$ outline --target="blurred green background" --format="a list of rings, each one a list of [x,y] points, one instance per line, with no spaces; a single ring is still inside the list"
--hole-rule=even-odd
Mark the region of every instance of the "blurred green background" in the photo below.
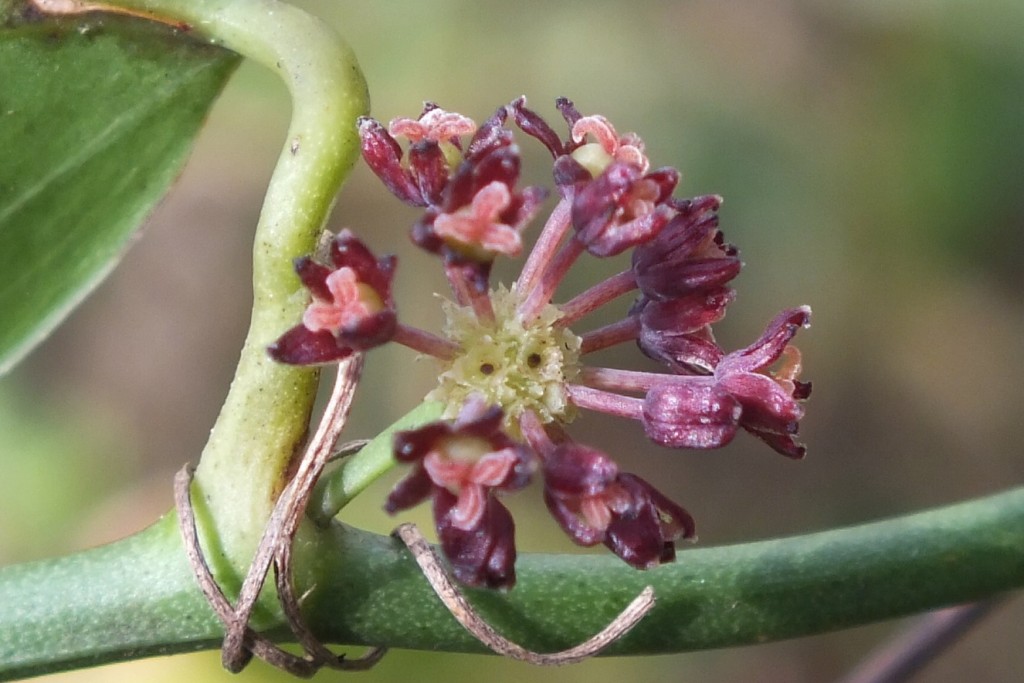
[[[718,334],[725,347],[746,346],[781,307],[808,303],[814,308],[814,328],[797,336],[815,389],[802,430],[811,454],[801,463],[788,462],[748,437],[716,453],[676,453],[648,446],[636,424],[582,419],[578,428],[687,506],[697,516],[702,546],[730,543],[860,522],[1010,488],[1024,481],[1019,418],[1024,392],[1024,40],[1024,5],[1017,0],[832,3],[824,0],[518,3],[321,1],[301,3],[339,29],[354,47],[367,75],[377,118],[417,115],[425,98],[482,120],[499,105],[525,93],[534,108],[557,122],[553,99],[567,94],[584,113],[604,113],[619,129],[642,134],[653,164],[678,166],[684,174],[680,195],[723,194],[722,227],[748,263],[737,284],[740,296]],[[284,90],[267,71],[244,64],[217,105],[187,170],[114,275],[0,387],[0,561],[7,563],[60,554],[117,538],[144,527],[171,506],[171,476],[185,461],[196,460],[228,385],[247,322],[250,241],[265,186],[281,144],[289,110]],[[891,623],[758,647],[638,659],[602,659],[548,673],[492,657],[395,652],[361,681],[507,681],[556,676],[561,681],[827,681],[840,675],[899,624]],[[342,193],[331,227],[353,226],[378,250],[399,253],[398,302],[407,321],[433,328],[440,317],[425,291],[445,291],[437,264],[408,246],[404,233],[417,213],[393,201],[365,168],[359,168]],[[1024,603],[1008,603],[917,680],[924,682],[1015,679],[1024,668]],[[409,408],[431,387],[434,369],[401,349],[372,353],[349,435],[367,437]],[[237,678],[221,671],[215,652],[139,662],[53,677],[61,681],[288,681],[258,662]],[[523,550],[572,551],[531,493],[514,500]],[[391,478],[353,504],[347,521],[385,532],[395,523],[378,509]],[[561,294],[562,299],[620,265],[586,259]],[[523,139],[532,182],[546,182],[547,152]],[[637,367],[638,355],[630,348],[602,360]]]

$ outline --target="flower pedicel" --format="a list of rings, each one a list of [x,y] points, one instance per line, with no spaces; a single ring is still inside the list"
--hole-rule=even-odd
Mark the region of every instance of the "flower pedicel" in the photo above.
[[[333,241],[327,263],[298,259],[295,270],[314,298],[301,321],[268,349],[277,362],[305,365],[330,363],[391,341],[436,358],[441,366],[439,385],[426,397],[444,404],[442,420],[395,435],[394,458],[413,468],[389,495],[384,508],[393,514],[431,498],[439,540],[457,578],[466,584],[508,589],[515,584],[514,520],[500,498],[542,477],[545,503],[556,522],[577,545],[603,544],[630,565],[644,570],[675,558],[675,542],[696,537],[692,516],[641,477],[621,471],[610,455],[571,438],[566,428],[580,408],[638,420],[651,441],[671,448],[710,449],[728,444],[742,427],[788,458],[803,458],[806,449],[795,439],[811,384],[799,381],[800,354],[790,341],[811,320],[808,306],[783,310],[752,345],[729,353],[719,347],[711,330],[736,295],[728,285],[741,269],[738,251],[725,241],[718,225],[719,197],[673,198],[681,174],[674,168],[650,169],[643,142],[635,133],[621,134],[602,115],[582,116],[568,99],[556,101],[569,130],[565,140],[520,97],[479,126],[467,117],[427,104],[418,119],[394,119],[387,127],[368,117],[358,122],[364,159],[393,195],[425,211],[410,231],[413,242],[441,259],[454,298],[444,303],[446,322],[441,336],[401,324],[391,292],[395,258],[376,258],[351,231],[342,231]],[[491,287],[490,269],[497,256],[519,256],[523,250],[522,232],[537,214],[547,192],[537,187],[518,187],[522,159],[508,120],[551,151],[557,201],[514,283]],[[551,299],[570,268],[585,252],[602,259],[632,251],[630,267],[558,305]],[[629,341],[666,369],[657,373],[587,366],[587,354]],[[585,315],[631,292],[636,298],[623,320],[579,334],[573,330]]]

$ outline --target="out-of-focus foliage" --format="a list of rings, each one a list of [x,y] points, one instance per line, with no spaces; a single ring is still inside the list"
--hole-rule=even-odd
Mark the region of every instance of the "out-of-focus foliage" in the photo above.
[[[553,98],[570,95],[583,112],[603,112],[621,130],[641,133],[654,165],[676,165],[685,173],[681,192],[723,194],[722,227],[748,263],[720,338],[728,347],[747,345],[779,307],[807,303],[815,309],[814,327],[798,339],[815,390],[803,424],[811,455],[802,463],[788,463],[748,438],[717,454],[676,453],[645,446],[639,428],[598,419],[582,425],[637,473],[655,479],[696,515],[702,545],[748,540],[871,519],[1007,488],[1024,480],[1018,422],[1024,398],[1022,263],[1024,259],[1024,42],[1019,41],[1024,5],[1008,0],[978,3],[792,2],[562,3],[382,2],[302,2],[346,34],[367,73],[377,118],[416,114],[425,98],[482,120],[498,105],[525,93],[534,107],[554,119]],[[146,457],[148,477],[166,478],[167,487],[125,525],[135,529],[170,505],[170,472],[198,453],[223,397],[245,326],[248,248],[262,189],[281,144],[288,103],[271,75],[245,66],[217,109],[185,177],[107,285],[8,381],[31,386],[40,403],[35,420],[69,421],[58,409],[83,398],[122,419],[109,438]],[[560,680],[822,681],[834,678],[894,627],[890,624],[756,648],[644,659],[595,661],[556,672]],[[397,297],[400,314],[415,325],[436,326],[438,315],[428,291],[444,291],[435,262],[407,245],[404,233],[416,214],[394,202],[365,169],[358,170],[342,194],[333,227],[352,226],[378,251],[398,251]],[[401,349],[371,353],[350,434],[365,437],[412,406],[437,377],[431,366]],[[1021,668],[1022,605],[1007,606],[919,680],[926,682],[994,679]],[[365,679],[398,680],[497,681],[544,675],[522,665],[488,658],[398,652]],[[285,680],[257,664],[237,678],[219,671],[216,657],[207,654],[65,675],[59,680]],[[528,495],[514,504],[524,550],[567,550],[569,544]],[[345,519],[383,531],[395,522],[379,511],[385,483],[354,502]],[[51,546],[16,544],[27,557],[88,543],[56,534]],[[546,153],[524,138],[534,182],[544,182]],[[103,476],[130,490],[140,482],[109,467]],[[622,264],[590,262],[596,277]],[[0,459],[19,458],[18,446],[5,444]],[[580,279],[566,285],[567,296],[592,282]],[[68,486],[96,484],[71,474]]]

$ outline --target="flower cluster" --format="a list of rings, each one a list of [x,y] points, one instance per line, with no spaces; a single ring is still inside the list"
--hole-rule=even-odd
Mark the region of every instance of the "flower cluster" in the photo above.
[[[428,103],[418,119],[398,118],[386,126],[368,117],[358,122],[364,160],[396,198],[424,211],[411,230],[412,241],[441,260],[452,290],[441,336],[399,323],[391,293],[394,258],[378,259],[348,230],[333,240],[327,264],[301,258],[295,268],[314,298],[301,322],[269,348],[275,360],[297,364],[329,363],[391,340],[436,358],[441,367],[438,385],[427,397],[445,405],[442,420],[396,435],[393,456],[413,468],[386,500],[391,514],[431,499],[440,543],[458,578],[466,584],[505,588],[515,583],[514,521],[500,498],[541,477],[546,505],[555,521],[577,545],[603,544],[630,565],[644,570],[674,559],[676,541],[695,538],[695,525],[688,512],[637,475],[621,471],[610,455],[573,439],[566,428],[580,408],[635,419],[654,443],[673,448],[710,449],[727,445],[742,428],[789,458],[802,458],[806,449],[795,439],[811,384],[800,381],[800,353],[791,343],[798,329],[810,325],[809,307],[782,310],[752,345],[728,353],[717,344],[712,330],[736,295],[729,285],[742,268],[736,248],[726,242],[719,227],[720,196],[673,197],[681,175],[674,167],[651,169],[643,141],[634,133],[621,134],[601,115],[584,116],[565,98],[556,103],[568,130],[564,139],[520,97],[481,124]],[[491,267],[497,256],[518,256],[523,250],[523,230],[537,214],[547,192],[519,185],[521,158],[510,123],[549,149],[557,200],[513,284],[491,287]],[[558,305],[552,298],[567,272],[585,254],[605,259],[630,252],[629,267]],[[587,366],[582,362],[589,353],[630,341],[664,369],[656,372]],[[631,293],[635,299],[621,320],[578,335],[571,329],[589,313]]]

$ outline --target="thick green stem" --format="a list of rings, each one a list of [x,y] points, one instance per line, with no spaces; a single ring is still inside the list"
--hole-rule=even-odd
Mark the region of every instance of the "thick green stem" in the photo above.
[[[523,555],[518,563],[519,585],[509,593],[470,591],[471,600],[497,628],[526,646],[543,651],[564,648],[596,632],[647,584],[655,587],[658,603],[642,623],[608,652],[619,655],[675,652],[755,643],[827,631],[983,598],[1024,586],[1024,487],[999,495],[887,521],[797,537],[734,546],[684,551],[676,563],[647,572],[635,571],[612,556]],[[223,630],[198,592],[184,555],[173,514],[149,530],[112,545],[73,556],[0,569],[0,650],[0,680],[88,665],[218,647]],[[321,637],[336,642],[451,651],[479,651],[480,647],[443,608],[398,541],[334,524],[315,539],[322,552],[309,568],[318,588],[303,601],[310,623]]]
[[[339,186],[358,155],[359,143],[354,120],[368,111],[368,91],[354,56],[339,36],[322,22],[295,8],[273,0],[117,0],[103,3],[189,24],[194,32],[275,70],[286,83],[294,105],[286,141],[269,186],[256,231],[253,258],[254,291],[251,324],[230,390],[196,471],[197,509],[205,538],[216,539],[216,547],[208,548],[208,560],[228,591],[236,589],[258,543],[275,500],[283,486],[285,471],[305,437],[318,379],[315,371],[276,364],[267,357],[266,346],[299,320],[308,299],[292,269],[293,258],[312,252]]]

